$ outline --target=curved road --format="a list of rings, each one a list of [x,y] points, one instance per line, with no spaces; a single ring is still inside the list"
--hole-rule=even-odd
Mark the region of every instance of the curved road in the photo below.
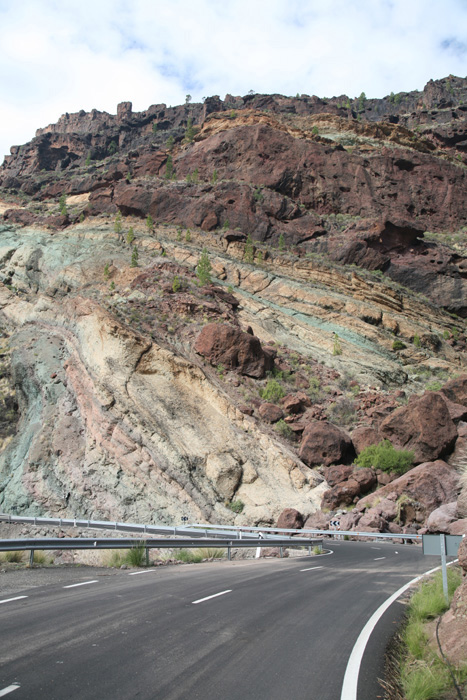
[[[202,700],[285,700],[339,700],[348,659],[360,632],[375,610],[393,593],[416,576],[440,563],[437,557],[423,556],[419,546],[339,541],[329,545],[335,553],[329,556],[223,562],[145,570],[137,572],[120,571],[114,576],[101,575],[91,579],[84,569],[75,569],[76,577],[65,586],[61,582],[3,595],[0,589],[0,696],[18,700]],[[363,658],[358,685],[358,700],[374,700],[383,695],[376,679],[381,676],[385,642],[404,608],[399,602],[391,606],[376,627]]]

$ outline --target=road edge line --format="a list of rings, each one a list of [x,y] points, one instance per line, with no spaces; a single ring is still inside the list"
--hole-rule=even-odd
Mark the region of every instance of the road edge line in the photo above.
[[[399,589],[384,602],[373,614],[363,628],[358,637],[353,648],[348,661],[344,677],[341,694],[341,700],[357,700],[357,692],[360,667],[365,649],[371,635],[379,620],[387,609],[409,588],[424,577],[433,573],[442,567],[438,566],[428,571],[413,579]]]

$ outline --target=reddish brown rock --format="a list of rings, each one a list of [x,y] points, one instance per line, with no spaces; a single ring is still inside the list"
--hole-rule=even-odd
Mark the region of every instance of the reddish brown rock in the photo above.
[[[404,497],[400,500],[401,508],[405,501],[404,523],[411,521],[423,522],[428,515],[442,504],[452,502],[456,499],[459,479],[458,473],[442,460],[432,462],[422,463],[377,491],[378,498],[390,498],[396,500]],[[373,505],[375,494],[370,494],[361,499],[358,504],[359,510]]]
[[[353,503],[354,499],[360,494],[360,485],[354,479],[350,479],[335,486],[331,489],[324,492],[321,504],[322,509],[336,510],[338,508],[347,506]]]
[[[195,343],[195,350],[206,358],[214,367],[220,364],[229,369],[237,369],[242,374],[257,378],[263,378],[266,372],[273,369],[274,361],[269,353],[265,353],[258,338],[242,331],[236,327],[226,324],[211,323],[204,326]]]
[[[276,527],[283,529],[302,529],[304,520],[303,516],[300,512],[295,509],[291,508],[287,508],[283,510],[278,519]]]
[[[315,421],[307,426],[303,432],[299,455],[302,460],[309,466],[319,465],[323,465],[327,466],[334,463],[344,463],[351,460],[354,456],[354,449],[349,435],[344,431],[331,423]]]
[[[297,414],[303,412],[304,409],[302,401],[297,395],[287,395],[282,401],[282,405],[285,412],[289,414]]]
[[[464,537],[460,544],[458,551],[458,559],[464,573],[464,577],[463,581],[455,593],[449,610],[442,616],[438,630],[439,639],[441,646],[451,662],[457,665],[464,662],[467,657],[467,636],[466,632],[467,608],[467,537]]]
[[[452,535],[467,535],[467,517],[462,519],[456,520],[451,523],[449,527],[448,533]]]
[[[251,416],[254,414],[254,410],[252,407],[244,405],[240,405],[239,408],[239,409],[243,414]]]
[[[359,426],[352,431],[351,436],[357,455],[361,453],[363,449],[371,445],[379,443],[381,439],[379,436],[377,429],[371,426]]]
[[[380,510],[376,508],[371,508],[365,512],[360,519],[358,525],[359,529],[365,531],[374,531],[378,532],[383,531],[387,524],[386,520],[382,516]]]
[[[325,514],[320,510],[319,510],[309,516],[306,520],[303,526],[303,529],[311,529],[324,530],[329,529],[329,516]]]
[[[407,406],[397,409],[381,423],[379,430],[382,437],[389,440],[398,449],[413,450],[415,462],[431,461],[447,454],[453,449],[457,436],[457,430],[449,414],[448,408],[440,393],[432,392],[426,392],[422,397],[411,397]]]
[[[353,529],[358,528],[359,521],[361,517],[361,513],[354,510],[350,513],[343,514],[339,518],[339,529],[342,531],[348,531]]]
[[[330,487],[333,487],[342,482],[346,481],[350,476],[354,470],[352,465],[334,465],[324,469],[323,475]]]
[[[353,470],[352,478],[360,484],[360,489],[362,494],[367,493],[372,487],[376,485],[377,480],[376,475],[374,470],[370,468],[360,468],[358,467]]]
[[[447,382],[440,390],[448,399],[455,403],[467,406],[467,373],[460,376]]]
[[[453,502],[451,503],[443,504],[432,512],[429,516],[426,522],[426,527],[430,533],[449,533],[451,524],[457,519],[457,502]]]
[[[258,412],[262,419],[270,423],[274,423],[282,419],[284,415],[282,410],[277,405],[267,402],[265,402],[259,407]]]

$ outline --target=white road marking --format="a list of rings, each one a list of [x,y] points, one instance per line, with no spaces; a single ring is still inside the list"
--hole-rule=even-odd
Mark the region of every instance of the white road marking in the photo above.
[[[387,557],[377,557],[379,558],[375,558],[374,561],[382,560],[386,558]]]
[[[320,569],[325,568],[322,566],[315,566],[317,567],[313,567],[305,569],[300,570],[300,572],[304,572],[312,570]]]
[[[371,549],[375,550],[379,550],[382,548],[378,547],[371,547]]]
[[[0,604],[11,602],[17,600],[23,599],[29,597],[27,596],[19,596],[11,598],[8,599],[0,600]]]
[[[229,589],[213,595],[194,601],[192,601],[192,604],[197,604],[228,593],[233,591],[231,590],[233,589]]]
[[[13,684],[9,686],[0,691],[0,697],[2,697],[10,693],[19,688],[20,688],[20,685],[18,684]]]
[[[407,590],[425,576],[437,571],[440,567],[436,567],[413,579],[399,589],[379,607],[371,617],[363,628],[354,646],[348,661],[343,683],[340,700],[357,700],[357,691],[359,672],[362,658],[369,639],[377,623],[387,609]]]
[[[62,588],[71,588],[86,585],[96,583],[99,581],[97,580],[90,580],[92,581],[87,581],[80,583],[65,586]]]
[[[130,576],[136,575],[148,573],[153,572],[157,569],[148,569],[146,570],[134,572],[129,573],[128,575],[132,575]]]

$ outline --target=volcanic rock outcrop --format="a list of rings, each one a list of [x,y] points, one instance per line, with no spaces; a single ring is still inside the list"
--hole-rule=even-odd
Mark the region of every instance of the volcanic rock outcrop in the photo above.
[[[466,240],[467,80],[451,76],[416,91],[379,100],[258,95],[215,97],[174,108],[156,104],[137,114],[124,102],[114,115],[99,112],[66,114],[22,147],[13,147],[0,170],[0,407],[0,506],[3,510],[175,523],[183,515],[190,519],[273,525],[283,511],[282,522],[324,522],[317,508],[343,509],[347,525],[396,531],[424,526],[432,511],[456,502],[456,515],[438,511],[430,523],[461,528],[467,513],[464,482],[458,480],[467,456],[465,364],[467,277]],[[414,453],[414,468],[402,476],[351,465],[355,455],[384,438]],[[203,249],[208,252],[212,284],[200,279],[196,269]]]

